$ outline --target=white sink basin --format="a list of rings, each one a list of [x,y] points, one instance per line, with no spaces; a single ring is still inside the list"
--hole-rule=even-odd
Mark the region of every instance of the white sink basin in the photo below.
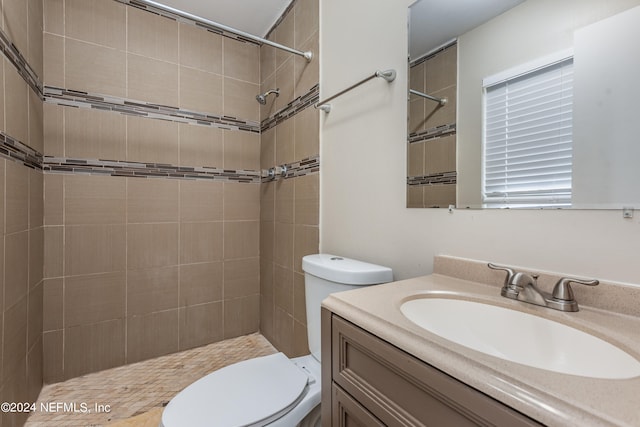
[[[437,297],[414,299],[401,304],[401,310],[404,316],[414,323],[430,332],[461,345],[486,354],[525,365],[550,371],[592,378],[623,379],[640,376],[640,362],[629,354],[617,347],[599,338],[564,324],[522,312],[482,303],[463,300]]]

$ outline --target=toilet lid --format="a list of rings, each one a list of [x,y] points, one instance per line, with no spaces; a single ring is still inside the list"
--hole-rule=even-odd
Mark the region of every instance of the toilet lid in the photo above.
[[[282,416],[293,408],[302,398],[309,377],[282,353],[248,360],[231,365],[216,371],[200,379],[186,388],[172,399],[163,412],[162,421],[164,427],[188,426],[193,427],[219,427],[263,426]]]

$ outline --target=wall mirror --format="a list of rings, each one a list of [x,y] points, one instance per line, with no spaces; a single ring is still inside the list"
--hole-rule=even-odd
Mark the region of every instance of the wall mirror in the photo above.
[[[640,73],[640,56],[635,54],[634,42],[640,38],[640,0],[620,0],[612,3],[599,0],[570,0],[559,2],[532,0],[459,1],[419,0],[409,7],[409,83],[407,157],[407,207],[507,208],[552,209],[607,209],[640,208],[640,102],[640,85],[636,78]],[[546,99],[556,93],[557,99]]]

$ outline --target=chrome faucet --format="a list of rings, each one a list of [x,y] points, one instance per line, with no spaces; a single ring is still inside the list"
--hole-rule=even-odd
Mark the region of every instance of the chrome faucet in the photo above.
[[[570,283],[576,283],[591,286],[595,286],[599,284],[599,280],[585,280],[574,278],[561,278],[554,287],[552,293],[545,292],[537,286],[538,275],[532,275],[521,272],[517,272],[510,268],[489,263],[488,267],[495,270],[499,270],[508,272],[501,290],[501,295],[508,298],[567,312],[575,312],[579,310],[578,304],[571,288]]]

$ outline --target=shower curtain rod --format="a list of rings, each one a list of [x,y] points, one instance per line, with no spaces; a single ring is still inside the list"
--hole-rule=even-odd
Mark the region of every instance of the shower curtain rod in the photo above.
[[[447,98],[440,98],[417,91],[418,90],[409,89],[409,93],[431,100],[437,102],[442,106],[446,105],[447,101],[448,101]]]
[[[141,5],[150,7],[170,14],[181,18],[185,18],[196,22],[204,26],[236,34],[244,38],[298,55],[303,56],[309,63],[313,57],[313,52],[309,51],[305,52],[288,47],[234,28],[209,20],[150,0],[129,0],[124,2],[134,5]],[[116,0],[122,2],[122,0]]]

